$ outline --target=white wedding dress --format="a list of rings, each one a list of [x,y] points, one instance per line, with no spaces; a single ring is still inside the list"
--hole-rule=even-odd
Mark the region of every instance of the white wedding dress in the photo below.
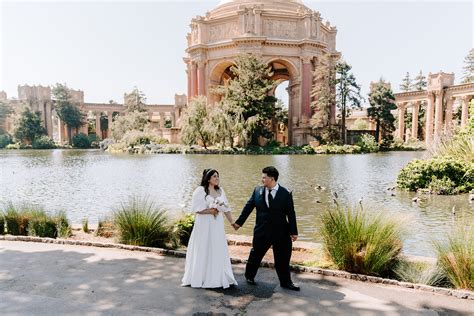
[[[224,227],[224,217],[223,212],[229,212],[230,210],[227,199],[223,190],[221,189],[221,196],[218,198],[226,204],[218,208],[220,211],[216,217],[210,214],[195,214],[195,221],[188,245],[186,257],[185,271],[182,281],[182,286],[190,286],[194,288],[227,288],[232,284],[237,285],[232,270]],[[195,213],[208,208],[214,203],[215,199],[211,196],[206,194],[203,187],[201,186],[195,190],[193,194],[191,211]]]

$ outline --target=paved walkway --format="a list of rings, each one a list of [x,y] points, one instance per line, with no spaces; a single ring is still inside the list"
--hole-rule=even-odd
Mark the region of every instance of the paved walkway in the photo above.
[[[474,315],[474,301],[467,300],[414,290],[305,273],[294,275],[293,280],[301,285],[302,292],[290,292],[279,287],[275,272],[270,269],[261,269],[257,277],[259,285],[255,287],[247,285],[242,277],[244,265],[234,265],[234,271],[240,286],[226,290],[205,290],[179,286],[184,267],[184,259],[162,256],[155,254],[114,249],[22,242],[0,241],[0,314],[5,315],[167,315],[398,315]]]

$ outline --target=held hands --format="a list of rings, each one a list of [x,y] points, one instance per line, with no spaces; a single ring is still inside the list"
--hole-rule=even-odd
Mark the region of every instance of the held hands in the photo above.
[[[235,229],[233,230],[237,231],[241,226],[237,224],[235,222],[230,225]]]
[[[297,240],[298,236],[299,235],[290,235],[292,242],[295,242]]]

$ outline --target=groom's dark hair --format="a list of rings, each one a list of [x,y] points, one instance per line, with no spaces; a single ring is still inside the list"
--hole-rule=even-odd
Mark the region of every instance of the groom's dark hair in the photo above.
[[[279,174],[278,170],[274,167],[273,166],[270,166],[263,168],[262,173],[263,173],[270,177],[274,178],[275,181],[278,181]]]

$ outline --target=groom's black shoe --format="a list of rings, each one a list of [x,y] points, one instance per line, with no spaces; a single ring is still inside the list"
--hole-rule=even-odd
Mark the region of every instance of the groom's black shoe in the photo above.
[[[246,278],[246,282],[251,285],[257,285],[257,284],[253,278]]]
[[[281,283],[281,287],[287,289],[295,291],[300,291],[300,287],[295,285],[294,283],[290,281],[291,282],[285,283]]]

